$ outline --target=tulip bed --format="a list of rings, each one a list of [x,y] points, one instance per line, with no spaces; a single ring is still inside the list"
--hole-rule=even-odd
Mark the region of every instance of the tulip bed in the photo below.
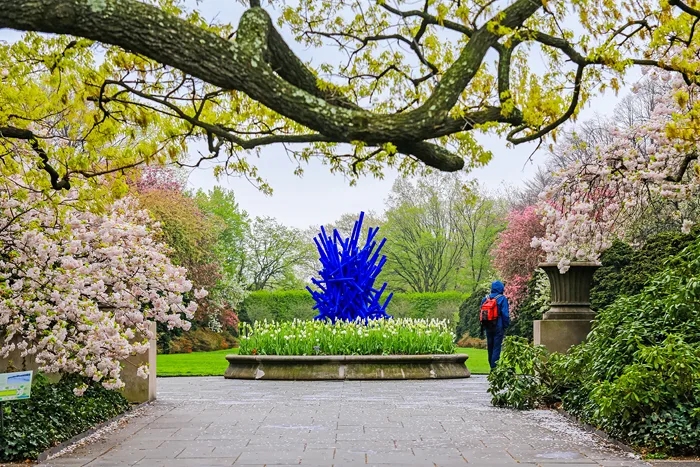
[[[240,355],[406,355],[429,354],[455,354],[454,334],[447,320],[402,318],[400,319],[381,319],[370,321],[366,324],[362,321],[346,322],[312,321],[296,320],[289,322],[259,321],[254,324],[240,323]]]

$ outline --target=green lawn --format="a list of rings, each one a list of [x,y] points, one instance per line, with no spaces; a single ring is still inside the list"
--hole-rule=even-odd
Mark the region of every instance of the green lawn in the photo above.
[[[232,353],[238,353],[238,349],[230,349],[210,352],[195,352],[187,354],[170,354],[157,356],[157,376],[223,376],[227,363],[225,356]],[[484,374],[488,373],[487,350],[459,348],[456,352],[469,354],[467,365],[472,374]]]

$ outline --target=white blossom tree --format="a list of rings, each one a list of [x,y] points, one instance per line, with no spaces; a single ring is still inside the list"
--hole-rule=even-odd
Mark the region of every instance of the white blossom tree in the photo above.
[[[122,388],[124,384],[120,377],[123,361],[130,356],[147,351],[149,339],[154,338],[148,326],[152,322],[164,322],[168,327],[187,329],[197,305],[188,294],[192,287],[184,268],[174,266],[166,256],[167,248],[153,238],[158,227],[133,199],[125,198],[112,204],[101,214],[78,208],[80,193],[76,190],[69,196],[62,192],[54,192],[48,201],[43,194],[23,188],[9,179],[0,188],[0,359],[20,350],[22,357],[33,355],[41,371],[49,373],[78,373],[110,389]],[[143,366],[137,371],[140,376],[147,377],[149,367]],[[200,299],[207,293],[199,290],[193,294]],[[79,395],[88,387],[84,385],[74,390]]]

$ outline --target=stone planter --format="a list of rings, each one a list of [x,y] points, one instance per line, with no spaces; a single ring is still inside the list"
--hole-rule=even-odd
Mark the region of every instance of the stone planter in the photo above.
[[[550,310],[544,314],[544,319],[593,319],[595,314],[590,308],[590,290],[594,274],[600,265],[596,263],[586,262],[571,263],[570,269],[564,274],[560,273],[556,263],[545,263],[538,265],[547,274],[551,288],[551,297]]]
[[[465,364],[468,356],[464,354],[450,354],[448,355],[379,355],[357,356],[252,356],[226,355],[229,365],[225,373],[225,378],[231,379],[298,380],[372,380],[437,379],[468,378],[470,374]]]
[[[565,352],[572,346],[583,342],[591,329],[591,323],[596,314],[590,309],[590,290],[594,273],[599,268],[599,264],[590,262],[572,262],[568,271],[564,274],[560,273],[556,263],[544,263],[539,265],[548,276],[551,288],[551,297],[550,310],[545,313],[542,320],[534,322],[534,343],[540,345],[544,345],[549,351]]]

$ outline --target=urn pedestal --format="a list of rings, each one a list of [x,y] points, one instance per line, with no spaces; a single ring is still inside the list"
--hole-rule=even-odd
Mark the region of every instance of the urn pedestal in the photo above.
[[[565,353],[571,346],[579,344],[584,341],[591,329],[592,321],[596,314],[590,309],[590,289],[594,273],[598,268],[600,264],[589,262],[572,262],[568,271],[564,275],[560,273],[556,263],[544,263],[539,266],[547,274],[551,288],[551,297],[550,310],[543,315],[543,319],[534,322],[534,344],[543,345],[551,352]]]

